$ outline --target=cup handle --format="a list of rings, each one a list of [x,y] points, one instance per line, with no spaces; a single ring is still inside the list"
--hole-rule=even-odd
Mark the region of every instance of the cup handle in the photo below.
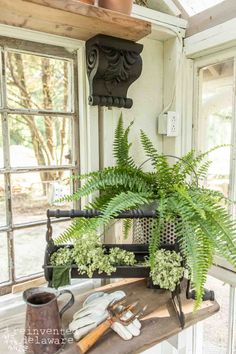
[[[70,299],[65,305],[59,312],[60,318],[61,318],[65,311],[67,311],[74,303],[74,297],[73,293],[69,290],[61,290],[58,295],[58,297],[64,294],[69,294],[71,295]]]

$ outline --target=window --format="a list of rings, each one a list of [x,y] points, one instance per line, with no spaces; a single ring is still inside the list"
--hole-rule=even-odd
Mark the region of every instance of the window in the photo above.
[[[235,177],[236,167],[235,155],[236,113],[235,109],[236,105],[235,97],[236,75],[235,67],[236,61],[236,51],[233,50],[227,53],[219,53],[213,56],[200,59],[195,62],[195,66],[196,92],[195,90],[196,112],[197,112],[194,123],[194,146],[197,150],[206,151],[218,145],[226,144],[231,146],[222,147],[212,152],[209,157],[212,162],[205,183],[208,187],[220,191],[226,196],[234,200],[236,199],[236,181]],[[210,318],[203,322],[203,354],[207,353],[223,354],[236,353],[236,338],[235,334],[236,318],[235,306],[236,304],[236,270],[224,260],[216,256],[216,265],[211,270],[208,279],[206,287],[215,291],[216,299],[220,304],[221,310],[218,314]],[[235,210],[231,210],[234,218],[236,217]]]
[[[77,108],[75,103],[77,95],[76,88],[77,77],[76,70],[76,57],[62,48],[53,47],[3,38],[0,42],[1,51],[0,70],[0,112],[1,118],[0,129],[0,260],[1,264],[0,283],[0,289],[9,288],[15,283],[37,276],[42,273],[42,266],[45,248],[46,218],[46,209],[51,208],[72,208],[69,204],[59,204],[53,203],[59,198],[71,192],[74,187],[69,177],[78,171],[78,143],[79,137]],[[54,236],[62,231],[61,223],[57,221],[54,225]],[[63,220],[63,229],[68,225],[68,221]]]
[[[231,161],[230,163],[231,152],[230,145],[232,141],[232,129],[233,99],[234,67],[234,62],[232,59],[227,61],[212,65],[207,66],[201,69],[200,68],[199,77],[201,81],[201,91],[197,139],[198,150],[206,151],[212,148],[225,144],[229,146],[215,150],[209,155],[212,163],[209,169],[207,184],[210,188],[221,191],[227,197],[232,197],[230,190],[230,175]]]
[[[190,16],[192,16],[203,11],[216,5],[224,1],[225,0],[193,0],[178,0],[179,2],[184,8],[189,15]]]

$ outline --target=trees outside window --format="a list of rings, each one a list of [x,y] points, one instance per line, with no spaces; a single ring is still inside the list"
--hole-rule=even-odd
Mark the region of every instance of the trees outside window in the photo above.
[[[55,207],[67,208],[72,206],[65,204],[54,204],[57,199],[70,192],[74,187],[69,176],[78,171],[78,157],[79,153],[76,149],[79,134],[77,108],[75,104],[77,73],[76,67],[77,59],[75,54],[68,53],[65,49],[20,41],[4,39],[0,43],[1,51],[0,72],[0,90],[1,94],[0,103],[1,123],[0,142],[0,249],[1,267],[4,271],[0,280],[0,288],[8,287],[26,277],[34,276],[42,271],[43,255],[45,247],[46,215],[46,209]],[[59,224],[55,226],[55,232],[60,232]]]

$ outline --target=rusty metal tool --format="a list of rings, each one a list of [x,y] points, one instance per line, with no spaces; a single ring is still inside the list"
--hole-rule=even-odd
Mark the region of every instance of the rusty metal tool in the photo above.
[[[121,319],[127,312],[135,310],[138,303],[138,302],[133,303],[124,307],[123,308],[123,305],[121,310],[119,310],[119,307],[123,304],[124,300],[125,299],[123,299],[109,305],[107,309],[108,310],[110,315],[109,316],[106,320],[93,330],[81,340],[77,343],[77,348],[79,349],[80,353],[80,354],[84,354],[99,340],[112,325],[114,322],[118,321],[125,326],[127,326],[134,321],[134,319],[138,317],[141,312],[134,314],[127,319],[125,320]],[[142,312],[143,314],[143,309]]]

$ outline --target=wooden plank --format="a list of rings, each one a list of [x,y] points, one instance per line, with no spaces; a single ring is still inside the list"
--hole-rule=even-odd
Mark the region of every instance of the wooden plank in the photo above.
[[[58,35],[83,40],[87,40],[99,33],[135,41],[140,40],[151,32],[151,23],[115,12],[82,3],[76,0],[16,0],[12,1],[6,0],[0,0],[0,23],[29,29]]]
[[[180,17],[188,20],[189,18],[189,16],[187,12],[184,7],[183,7],[179,1],[180,0],[173,0],[173,1],[175,4],[179,9],[181,13],[181,16]]]
[[[125,291],[128,297],[128,303],[138,300],[141,308],[147,304],[148,306],[145,316],[142,320],[142,326],[141,335],[129,341],[122,340],[118,335],[110,330],[90,351],[91,354],[102,354],[106,353],[119,354],[135,354],[140,353],[149,348],[165,340],[174,335],[178,334],[181,330],[179,321],[173,307],[169,291],[148,289],[146,286],[146,279],[131,279],[111,284],[99,288],[95,291],[103,291],[112,292],[117,290],[121,290]],[[183,289],[182,296],[183,310],[186,317],[186,328],[199,322],[216,313],[219,309],[219,305],[215,302],[206,301],[202,305],[201,309],[193,314],[193,301],[185,298],[185,289]],[[94,290],[77,297],[74,305],[66,314],[64,318],[64,324],[67,325],[71,320],[73,313],[79,309],[86,297],[94,291]],[[74,354],[78,353],[75,344],[67,346],[64,350],[64,354]]]
[[[186,37],[189,37],[195,34],[203,31],[223,23],[236,17],[236,0],[226,0],[222,2],[224,3],[220,3],[189,18],[189,25],[187,30]]]
[[[159,1],[153,0],[148,0],[147,4],[149,9],[150,8],[164,13],[175,16],[179,16],[181,14],[180,10],[176,5],[173,0],[157,0]]]
[[[31,280],[18,284],[12,286],[12,293],[14,294],[18,292],[21,292],[28,289],[32,287],[36,287],[41,286],[46,284],[46,281],[44,277],[42,277],[35,279]]]
[[[224,50],[231,49],[236,45],[236,17],[226,22],[198,33],[192,36],[185,39],[184,41],[185,55],[189,58],[195,58],[204,56],[215,52],[219,52]],[[234,56],[234,53],[231,55]]]
[[[132,15],[133,16],[140,19],[143,18],[148,18],[149,21],[153,24],[167,25],[173,26],[177,32],[179,28],[183,29],[187,29],[188,23],[185,19],[177,17],[148,8],[139,6],[134,4],[133,6]],[[169,28],[169,26],[168,26],[164,29]]]

